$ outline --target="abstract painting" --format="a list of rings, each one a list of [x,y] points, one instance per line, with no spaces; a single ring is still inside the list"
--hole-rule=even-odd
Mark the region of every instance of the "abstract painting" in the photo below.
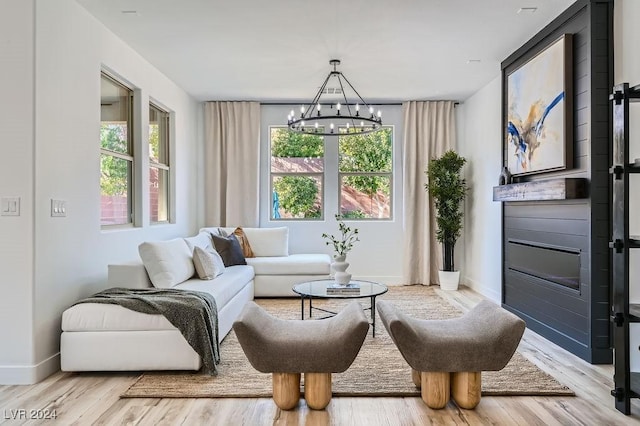
[[[568,168],[572,166],[572,85],[572,43],[571,34],[565,34],[507,76],[507,126],[506,130],[508,166],[513,176]]]

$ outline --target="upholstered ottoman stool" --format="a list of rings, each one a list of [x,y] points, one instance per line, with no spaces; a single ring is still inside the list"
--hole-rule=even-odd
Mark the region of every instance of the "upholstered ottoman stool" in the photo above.
[[[331,374],[343,372],[352,364],[360,349],[368,332],[369,323],[360,305],[356,302],[351,303],[335,316],[324,320],[283,320],[274,317],[253,302],[248,302],[233,326],[239,341],[251,365],[257,370],[264,373],[272,373],[273,387],[273,398],[279,409],[290,410],[296,406],[300,398],[300,376],[304,373],[304,395],[309,408],[321,410],[325,408],[331,400]]]
[[[480,401],[481,395],[481,371],[496,371],[504,368],[513,355],[524,332],[525,324],[520,318],[495,304],[485,300],[461,317],[447,320],[420,320],[407,316],[387,301],[378,301],[377,306],[382,322],[403,356],[413,370],[412,377],[417,387],[421,387],[422,400],[431,408],[438,409],[447,405],[450,395],[459,407],[467,409],[475,408]]]

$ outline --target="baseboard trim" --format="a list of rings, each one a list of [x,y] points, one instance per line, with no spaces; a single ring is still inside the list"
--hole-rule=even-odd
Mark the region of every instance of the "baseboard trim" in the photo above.
[[[34,365],[8,365],[0,366],[0,385],[27,385],[34,384],[42,380],[60,370],[60,355],[59,352]]]
[[[462,280],[465,286],[471,289],[489,299],[500,305],[502,300],[500,292],[491,289],[472,279],[468,277],[464,277]]]

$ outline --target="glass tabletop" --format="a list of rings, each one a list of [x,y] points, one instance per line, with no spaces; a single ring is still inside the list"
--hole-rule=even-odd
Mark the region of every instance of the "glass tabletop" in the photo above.
[[[360,287],[360,292],[338,293],[328,293],[327,289],[337,284],[334,279],[323,279],[300,283],[293,286],[293,291],[302,296],[321,298],[359,298],[377,296],[385,293],[389,290],[386,285],[376,282],[360,280],[351,280],[349,285],[356,285]]]

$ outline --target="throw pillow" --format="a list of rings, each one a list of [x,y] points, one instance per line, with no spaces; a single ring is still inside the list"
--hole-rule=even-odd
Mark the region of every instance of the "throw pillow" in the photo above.
[[[251,258],[256,257],[251,247],[248,239],[246,235],[241,227],[237,227],[233,233],[237,238],[240,245],[242,249],[243,254],[245,258]]]
[[[187,280],[194,275],[194,266],[189,248],[182,237],[172,240],[156,242],[145,242],[139,245],[139,253],[151,281],[155,288],[169,288]]]
[[[213,279],[221,274],[224,270],[224,264],[219,254],[214,251],[208,251],[197,246],[193,249],[193,260],[197,275],[200,279],[209,280]]]
[[[246,261],[239,243],[236,237],[232,234],[227,237],[224,237],[211,234],[214,244],[215,249],[221,256],[225,267],[237,265],[247,265]]]
[[[196,236],[184,238],[184,240],[192,253],[196,246],[209,251],[213,250],[213,245],[210,234],[209,232],[201,232]]]

